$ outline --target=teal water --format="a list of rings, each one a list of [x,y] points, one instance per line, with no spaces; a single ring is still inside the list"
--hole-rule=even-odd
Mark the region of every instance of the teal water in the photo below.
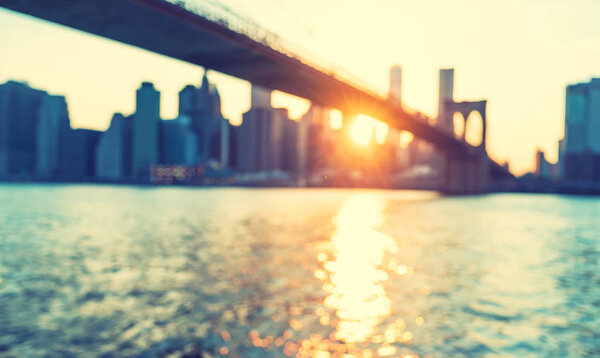
[[[594,198],[542,195],[503,194],[449,199],[430,192],[310,189],[233,189],[149,188],[73,185],[0,185],[0,357],[179,357],[276,357],[297,356],[320,357],[415,357],[507,356],[524,357],[579,357],[600,355],[600,200]]]

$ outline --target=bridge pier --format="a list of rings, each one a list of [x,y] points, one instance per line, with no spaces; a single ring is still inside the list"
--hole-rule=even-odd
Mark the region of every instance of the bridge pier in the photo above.
[[[442,192],[449,195],[467,195],[482,194],[487,192],[489,187],[489,160],[485,151],[480,151],[464,156],[446,155],[445,160],[443,174]]]

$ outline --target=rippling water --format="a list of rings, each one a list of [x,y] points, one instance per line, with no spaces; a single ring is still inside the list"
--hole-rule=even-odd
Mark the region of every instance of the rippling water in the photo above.
[[[573,356],[600,356],[600,199],[533,195],[495,195],[461,198],[442,198],[433,193],[421,192],[306,189],[207,189],[88,186],[0,185],[0,357],[175,356],[200,357],[284,357],[289,356],[342,357]]]

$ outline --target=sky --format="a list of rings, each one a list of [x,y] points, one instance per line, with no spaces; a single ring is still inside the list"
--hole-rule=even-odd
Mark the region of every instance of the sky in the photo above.
[[[455,100],[488,100],[488,153],[499,162],[509,161],[513,172],[520,174],[533,169],[536,148],[544,150],[551,162],[557,159],[557,141],[563,136],[565,88],[568,84],[587,81],[600,75],[600,1],[594,0],[339,0],[220,0],[228,7],[280,36],[290,47],[361,79],[382,92],[387,91],[390,66],[397,64],[403,68],[403,101],[408,106],[434,117],[437,111],[438,75],[439,68],[455,68]],[[133,113],[135,104],[135,91],[142,81],[152,81],[161,92],[161,114],[164,119],[177,116],[177,93],[187,84],[199,84],[204,71],[199,67],[133,47],[8,11],[0,9],[0,83],[10,79],[28,82],[31,86],[66,96],[73,126],[106,130],[113,112]],[[224,115],[234,123],[239,123],[242,113],[249,108],[249,83],[210,71],[208,77],[216,84],[222,97]],[[276,92],[272,104],[290,108],[291,116],[297,118],[308,108],[308,102]]]

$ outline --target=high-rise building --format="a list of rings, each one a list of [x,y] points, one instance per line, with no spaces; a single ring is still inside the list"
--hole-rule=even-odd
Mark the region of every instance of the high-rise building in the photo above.
[[[600,153],[600,78],[594,78],[588,83],[582,83],[568,86],[566,93],[565,134],[565,152],[569,154],[580,153],[587,151],[594,153]]]
[[[239,129],[238,161],[238,170],[245,172],[251,172],[283,170],[282,162],[284,131],[285,120],[289,120],[287,117],[287,110],[283,109],[269,109],[259,108],[257,109],[251,109],[247,112],[243,114],[243,121]]]
[[[454,123],[452,117],[448,111],[447,106],[448,102],[453,100],[454,69],[440,69],[439,76],[439,86],[438,111],[437,126],[446,131],[452,133],[454,132]]]
[[[148,82],[143,82],[136,94],[136,111],[133,116],[132,139],[132,166],[131,173],[135,181],[145,182],[149,180],[149,169],[151,165],[158,164],[159,156],[159,132],[160,110],[160,92],[155,89],[153,84]]]
[[[263,87],[255,85],[252,85],[251,90],[251,109],[268,109],[272,108],[271,101],[271,91]]]
[[[59,165],[59,152],[60,142],[65,131],[70,130],[70,123],[68,110],[66,101],[64,96],[47,95],[43,97],[36,132],[36,160],[35,173],[38,178],[47,179],[54,179],[58,173]]]
[[[196,136],[191,127],[190,118],[185,116],[181,116],[172,120],[165,120],[161,121],[161,163],[172,165],[194,165],[198,160],[198,141]]]
[[[34,174],[36,150],[36,131],[43,99],[47,93],[30,87],[25,83],[9,81],[0,86],[0,177],[30,177]]]
[[[395,103],[400,104],[402,103],[402,69],[399,65],[394,65],[390,70],[390,80],[389,87],[388,98]]]
[[[115,113],[112,119],[108,130],[102,133],[96,148],[95,175],[98,180],[105,181],[125,181],[129,179],[131,166],[131,136],[132,118],[123,116],[121,113]]]
[[[228,129],[229,129],[228,136],[228,149],[227,162],[226,166],[229,168],[238,169],[239,171],[239,163],[238,158],[239,152],[238,148],[240,147],[240,138],[241,126],[237,126],[230,125]]]
[[[231,135],[230,134],[231,126],[229,120],[223,118],[221,119],[220,140],[220,156],[219,161],[222,167],[230,167],[230,139]]]
[[[539,178],[546,179],[550,179],[556,177],[556,165],[551,163],[546,160],[544,152],[540,150],[537,150],[536,155],[536,163],[535,176]]]
[[[228,145],[221,142],[228,137],[223,132],[224,128],[220,95],[216,87],[210,83],[205,72],[203,77],[201,86],[199,88],[189,85],[180,91],[179,96],[179,116],[185,116],[191,119],[191,127],[198,140],[199,156],[203,162],[210,159],[222,161],[222,152],[223,146]]]
[[[593,78],[590,82],[571,85],[566,88],[565,125],[565,135],[559,145],[559,162],[561,178],[570,181],[600,181],[600,78]]]
[[[287,111],[286,109],[282,114],[283,128],[282,154],[281,161],[281,170],[298,176],[300,166],[299,157],[299,138],[300,126],[299,122],[289,119]]]
[[[334,150],[338,132],[331,128],[330,121],[330,110],[314,104],[312,104],[308,111],[304,115],[301,120],[300,141],[299,147],[300,158],[305,157],[305,175],[310,178],[311,175],[326,172],[330,169],[335,160]],[[302,134],[303,130],[308,133]]]
[[[290,120],[287,109],[281,108],[272,108],[270,102],[270,91],[254,86],[251,93],[253,107],[247,112],[243,114],[243,122],[237,130],[237,169],[243,172],[282,171],[296,174],[297,168],[297,160],[296,155],[298,130],[297,123]]]
[[[61,134],[61,139],[59,147],[59,179],[73,181],[86,181],[95,179],[96,157],[96,148],[102,132],[86,129],[68,129]]]
[[[389,166],[392,171],[405,169],[428,162],[430,157],[429,153],[433,150],[429,143],[416,137],[407,144],[401,145],[402,132],[391,127],[388,134],[387,147],[392,162]],[[448,70],[440,70],[439,112],[445,114],[445,100],[452,99],[453,87],[453,69]],[[398,104],[402,104],[402,70],[400,66],[394,65],[390,71],[390,82],[388,96],[389,99]],[[438,123],[442,123],[445,115],[441,114]]]

